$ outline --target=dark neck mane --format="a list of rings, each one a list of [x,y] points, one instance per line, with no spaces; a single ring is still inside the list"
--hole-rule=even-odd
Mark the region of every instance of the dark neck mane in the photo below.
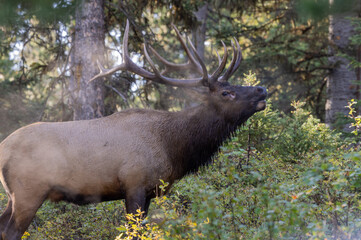
[[[211,162],[213,155],[217,152],[224,141],[229,138],[239,125],[243,123],[248,118],[240,116],[237,122],[231,122],[226,120],[213,109],[202,106],[198,106],[193,108],[184,110],[171,115],[166,124],[169,131],[162,134],[164,142],[168,151],[169,157],[172,162],[174,175],[175,174],[176,178],[180,178],[186,174],[194,172],[198,170],[200,166],[206,165]]]

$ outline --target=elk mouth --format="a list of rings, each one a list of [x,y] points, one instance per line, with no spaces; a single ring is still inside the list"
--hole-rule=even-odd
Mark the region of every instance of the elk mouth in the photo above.
[[[266,107],[266,101],[264,100],[262,100],[258,102],[256,106],[256,111],[261,111],[265,109]]]
[[[262,96],[258,101],[256,107],[256,111],[261,111],[265,109],[267,104],[266,103],[266,96]]]

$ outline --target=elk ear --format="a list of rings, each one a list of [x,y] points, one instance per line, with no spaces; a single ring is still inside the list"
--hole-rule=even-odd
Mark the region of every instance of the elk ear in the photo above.
[[[236,97],[236,93],[234,91],[224,90],[221,92],[222,97],[230,100],[234,100]]]

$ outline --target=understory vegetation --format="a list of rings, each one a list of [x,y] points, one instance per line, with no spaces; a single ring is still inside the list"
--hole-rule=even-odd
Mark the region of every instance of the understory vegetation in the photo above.
[[[212,164],[203,168],[196,174],[187,176],[173,186],[169,193],[152,201],[149,215],[144,221],[132,215],[126,215],[123,200],[79,207],[71,204],[45,202],[22,239],[130,239],[134,236],[144,239],[328,239],[361,239],[361,156],[356,135],[343,136],[327,127],[303,108],[303,103],[294,101],[292,114],[286,115],[271,108],[270,104],[266,111],[258,113],[251,119],[224,145]],[[2,207],[6,202],[6,195],[2,193]],[[165,188],[167,183],[162,183]]]

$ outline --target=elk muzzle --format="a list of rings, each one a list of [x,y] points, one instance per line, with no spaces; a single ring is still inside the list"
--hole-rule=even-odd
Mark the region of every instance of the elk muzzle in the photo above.
[[[257,86],[255,90],[257,95],[259,96],[258,102],[256,106],[256,111],[261,111],[265,109],[266,107],[266,102],[265,100],[267,96],[267,92],[266,88]]]

